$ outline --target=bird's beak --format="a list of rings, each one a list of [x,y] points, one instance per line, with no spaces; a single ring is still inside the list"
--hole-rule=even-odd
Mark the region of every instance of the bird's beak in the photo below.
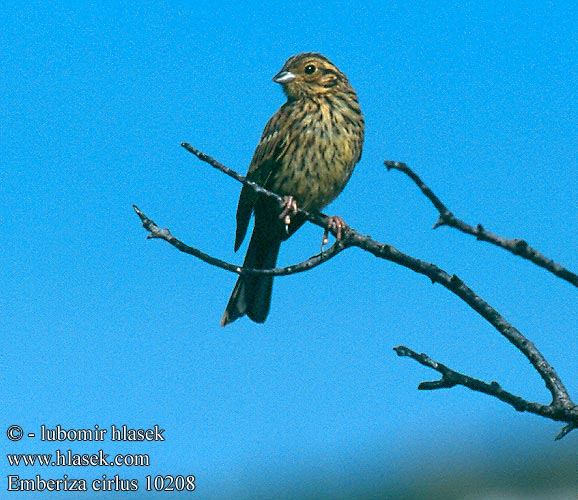
[[[273,77],[273,81],[280,84],[286,84],[291,82],[296,79],[295,78],[295,74],[292,73],[288,71],[281,71]]]

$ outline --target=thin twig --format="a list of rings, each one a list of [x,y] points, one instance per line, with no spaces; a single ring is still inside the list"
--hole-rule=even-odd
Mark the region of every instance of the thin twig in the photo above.
[[[436,228],[445,225],[455,228],[467,234],[473,235],[479,240],[488,242],[505,249],[512,253],[530,261],[572,284],[578,288],[578,275],[557,263],[532,247],[524,239],[508,239],[488,231],[480,224],[473,226],[456,217],[452,213],[423,181],[406,163],[392,161],[384,161],[388,170],[394,169],[406,174],[432,203],[439,213],[439,218],[433,227]]]
[[[419,354],[404,346],[398,346],[393,349],[400,356],[405,356],[413,359],[424,366],[431,368],[442,374],[442,378],[437,381],[419,383],[418,390],[432,390],[453,387],[457,385],[461,385],[475,391],[495,397],[510,405],[520,412],[528,412],[557,421],[569,422],[569,417],[572,421],[566,427],[578,425],[578,406],[546,405],[535,402],[530,402],[505,390],[496,382],[487,383],[480,380],[458,372],[432,359],[424,353]],[[563,437],[561,432],[556,438]],[[569,431],[563,430],[565,436]]]
[[[150,219],[134,204],[133,208],[141,220],[143,226],[150,234],[146,237],[149,239],[156,238],[164,240],[182,252],[192,255],[209,264],[237,274],[257,274],[277,276],[283,276],[295,274],[307,271],[314,268],[331,259],[346,248],[337,240],[326,250],[313,256],[306,260],[296,264],[279,268],[267,269],[263,269],[245,268],[222,260],[214,257],[194,247],[187,245],[172,235],[168,229],[162,229],[157,226],[155,222]]]

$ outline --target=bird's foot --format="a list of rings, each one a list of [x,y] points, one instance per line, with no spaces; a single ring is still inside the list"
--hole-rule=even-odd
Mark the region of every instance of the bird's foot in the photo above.
[[[279,219],[282,219],[284,221],[285,227],[287,234],[289,230],[289,226],[291,222],[291,216],[297,215],[298,208],[296,200],[291,196],[284,196],[284,200],[281,206],[283,209],[280,215],[279,214]]]
[[[328,216],[327,219],[327,226],[324,231],[322,241],[321,249],[323,252],[323,248],[328,242],[328,236],[330,230],[336,230],[336,240],[339,241],[342,236],[342,232],[346,225],[345,221],[341,217],[337,216]]]

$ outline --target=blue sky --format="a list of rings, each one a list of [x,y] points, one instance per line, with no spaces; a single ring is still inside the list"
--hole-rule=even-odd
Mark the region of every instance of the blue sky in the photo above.
[[[57,447],[87,454],[104,447],[109,453],[151,453],[149,469],[114,469],[114,473],[144,481],[145,474],[196,474],[199,498],[242,497],[256,491],[293,491],[297,484],[317,483],[324,496],[344,495],[357,484],[407,481],[436,465],[440,448],[463,463],[483,453],[501,458],[508,448],[529,457],[538,449],[561,455],[575,448],[575,434],[558,443],[552,442],[561,425],[517,412],[487,397],[459,389],[422,394],[415,387],[436,374],[394,354],[391,347],[403,344],[455,368],[547,404],[549,395],[524,358],[458,299],[421,276],[353,249],[309,273],[276,280],[271,314],[264,326],[241,320],[223,330],[218,324],[236,277],[178,252],[163,241],[149,241],[130,205],[134,204],[180,239],[228,261],[242,262],[244,250],[234,255],[235,209],[240,185],[200,162],[179,146],[184,140],[244,174],[266,121],[284,101],[280,87],[270,80],[289,56],[302,51],[321,51],[344,71],[357,91],[367,121],[364,155],[345,191],[326,211],[340,215],[359,231],[457,274],[538,345],[576,398],[577,339],[576,298],[572,286],[517,257],[444,227],[432,232],[435,210],[406,177],[383,168],[385,158],[408,162],[458,217],[510,237],[522,237],[553,259],[576,271],[578,156],[578,15],[572,3],[420,2],[219,3],[155,2],[104,6],[80,2],[76,7],[29,2],[4,8],[0,16],[1,67],[0,92],[0,212],[1,230],[2,431],[13,423],[37,432],[41,424],[74,428],[119,425],[145,429],[157,424],[166,429],[164,443],[43,443],[36,439],[1,443],[6,453],[52,453]],[[317,252],[321,233],[318,227],[305,227],[281,248],[280,265],[293,263]],[[2,461],[3,477],[15,471],[23,477],[100,477],[100,469],[9,468]]]

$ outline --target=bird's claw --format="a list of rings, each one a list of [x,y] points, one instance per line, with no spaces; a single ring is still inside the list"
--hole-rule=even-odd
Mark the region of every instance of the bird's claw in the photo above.
[[[289,231],[289,226],[291,222],[291,216],[297,215],[298,209],[296,200],[291,196],[284,196],[284,200],[281,206],[283,209],[278,218],[284,221],[286,233],[290,232]]]
[[[322,240],[321,251],[323,251],[323,247],[328,243],[328,236],[330,230],[336,230],[336,239],[337,241],[341,240],[343,230],[346,226],[345,222],[341,217],[337,216],[328,216],[327,219],[327,226],[324,231]]]

